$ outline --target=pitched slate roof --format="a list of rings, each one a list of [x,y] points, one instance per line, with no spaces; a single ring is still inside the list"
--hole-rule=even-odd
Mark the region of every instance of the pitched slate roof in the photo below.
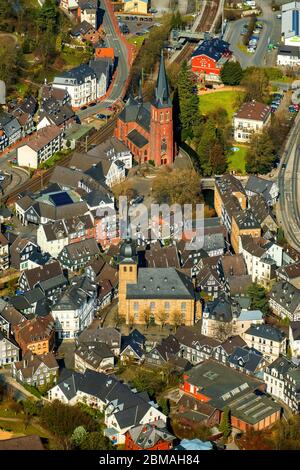
[[[100,367],[103,360],[109,358],[113,358],[114,356],[107,344],[100,342],[94,342],[96,343],[83,344],[79,344],[75,351],[75,355],[79,357],[87,364],[91,367],[95,369]]]
[[[144,298],[153,299],[159,298],[160,299],[194,299],[195,297],[193,283],[189,277],[176,269],[172,268],[139,268],[138,273],[138,279],[136,284],[127,284],[126,298],[131,299],[140,299]]]
[[[40,437],[36,435],[30,435],[26,436],[16,437],[12,438],[3,440],[0,441],[0,451],[5,451],[5,450],[9,451],[28,450],[32,450],[36,451],[41,450],[45,450]]]
[[[160,62],[159,69],[156,86],[154,93],[154,97],[153,102],[158,109],[166,107],[171,107],[172,103],[170,97],[168,81],[165,66],[163,53],[163,49],[162,49]]]
[[[250,175],[247,181],[245,188],[246,191],[250,191],[254,193],[260,194],[266,201],[271,201],[272,198],[270,192],[274,184],[274,182],[257,176],[255,175]]]
[[[100,254],[100,250],[95,239],[91,237],[90,239],[86,239],[78,242],[67,245],[63,248],[62,252],[66,253],[70,261],[74,262],[82,258],[94,256]]]
[[[253,101],[247,102],[242,104],[235,116],[236,118],[243,119],[259,121],[263,121],[264,122],[270,114],[271,110],[271,108],[263,103],[258,102],[254,100]]]
[[[141,149],[146,145],[149,143],[148,139],[146,138],[135,129],[133,129],[127,136],[128,139],[137,147]]]
[[[287,281],[279,281],[274,284],[269,294],[269,298],[271,299],[292,314],[294,313],[299,306],[300,302],[300,290],[295,287]]]
[[[191,327],[185,326],[181,326],[177,329],[175,337],[178,341],[180,345],[184,345],[188,347],[194,348],[198,345],[199,346],[208,346],[215,347],[221,344],[221,342],[211,337],[204,336],[201,332],[201,328],[196,325]]]
[[[45,365],[48,369],[53,370],[58,370],[59,367],[57,362],[53,353],[50,352],[46,354],[40,355],[33,354],[31,351],[27,351],[24,355],[21,361],[15,362],[14,364],[17,370],[17,371],[21,371],[22,375],[26,379],[32,378],[37,370],[41,365]]]
[[[89,280],[86,276],[79,276],[72,279],[71,285],[57,298],[53,304],[52,309],[53,311],[66,310],[76,310],[89,301],[91,297],[95,295],[96,289],[96,285]]]
[[[252,373],[255,373],[260,365],[264,360],[262,353],[253,348],[246,347],[239,347],[235,348],[234,352],[229,356],[228,360],[230,364],[240,367]]]
[[[59,261],[54,261],[50,263],[32,269],[26,270],[22,273],[21,277],[25,276],[29,287],[29,289],[33,289],[38,283],[48,280],[62,274],[62,270]]]
[[[218,38],[214,38],[212,39],[204,40],[193,53],[191,57],[196,57],[200,55],[205,55],[217,61],[221,58],[223,54],[229,51],[229,43]]]
[[[265,324],[256,325],[252,324],[249,329],[245,331],[245,334],[251,335],[255,337],[258,337],[277,342],[281,342],[285,339],[286,335],[280,330],[279,329],[269,325]]]
[[[62,134],[62,129],[55,125],[52,125],[44,127],[43,128],[35,132],[35,134],[29,137],[29,139],[23,144],[28,146],[32,149],[37,152],[42,149],[52,141]]]
[[[292,335],[294,341],[299,341],[300,339],[300,321],[294,321],[290,322],[290,328]]]
[[[160,442],[172,442],[176,438],[168,431],[164,422],[157,421],[153,423],[142,424],[135,427],[131,428],[128,432],[131,438],[139,448],[146,450],[156,445]]]
[[[98,328],[93,330],[89,329],[85,329],[79,336],[77,341],[81,344],[86,344],[101,342],[105,343],[111,348],[116,348],[120,347],[121,341],[121,333],[114,328]]]
[[[281,355],[276,359],[276,360],[267,366],[267,372],[271,372],[272,369],[274,369],[278,372],[279,376],[285,376],[287,372],[291,369],[297,368],[296,367],[296,365],[286,357]]]

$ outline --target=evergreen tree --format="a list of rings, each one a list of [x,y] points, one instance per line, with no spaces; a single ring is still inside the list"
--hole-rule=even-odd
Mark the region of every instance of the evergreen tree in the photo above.
[[[178,80],[178,91],[179,105],[180,117],[181,135],[183,142],[188,138],[193,138],[193,127],[196,122],[200,121],[199,102],[198,96],[193,91],[195,85],[194,84],[190,68],[188,67],[186,62],[184,62],[179,73]]]
[[[228,438],[231,432],[231,423],[230,408],[227,406],[226,406],[223,411],[220,424],[219,427],[220,432],[224,433],[223,434],[223,436],[226,440]]]
[[[252,283],[249,287],[247,293],[251,300],[251,306],[250,304],[251,309],[257,309],[262,311],[265,316],[269,311],[269,306],[266,294],[266,291],[263,286],[261,286],[256,283]]]
[[[222,82],[226,85],[230,85],[232,86],[239,85],[241,81],[243,76],[243,72],[241,66],[239,62],[226,62],[222,68],[221,71],[221,78]]]
[[[250,142],[249,148],[247,152],[246,159],[246,171],[249,173],[253,173],[266,174],[270,172],[274,166],[275,158],[275,152],[274,145],[270,137],[266,131],[261,134],[254,134]]]

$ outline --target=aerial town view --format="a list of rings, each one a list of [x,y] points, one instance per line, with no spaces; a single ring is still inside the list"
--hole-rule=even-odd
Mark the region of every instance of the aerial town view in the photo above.
[[[144,452],[145,464],[200,464],[202,458],[246,456],[238,451],[277,451],[300,450],[300,191],[300,61],[300,1],[271,0],[0,0],[0,451],[66,451],[77,460],[88,451],[98,451],[99,462],[133,469],[138,450]]]

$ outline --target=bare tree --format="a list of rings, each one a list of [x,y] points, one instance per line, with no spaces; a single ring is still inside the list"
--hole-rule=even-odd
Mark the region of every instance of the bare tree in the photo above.
[[[162,329],[165,325],[167,321],[169,314],[165,311],[163,310],[159,312],[158,315],[157,315],[161,325],[161,327]]]
[[[178,327],[182,324],[183,320],[183,317],[181,312],[177,310],[176,309],[173,313],[172,318],[172,323],[173,323],[175,327],[175,331],[176,331]]]
[[[146,325],[146,328],[148,328],[150,324],[151,318],[151,312],[149,308],[148,307],[144,309],[143,314],[143,318]]]
[[[228,337],[232,336],[233,332],[233,328],[231,323],[229,322],[218,322],[217,325],[216,329],[215,327],[214,337],[220,341],[225,341]]]

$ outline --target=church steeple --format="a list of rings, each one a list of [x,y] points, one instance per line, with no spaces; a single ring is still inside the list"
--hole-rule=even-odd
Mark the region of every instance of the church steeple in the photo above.
[[[153,105],[158,108],[172,107],[172,105],[169,93],[169,89],[167,77],[165,67],[163,53],[162,49],[161,56],[159,70],[155,92]]]

